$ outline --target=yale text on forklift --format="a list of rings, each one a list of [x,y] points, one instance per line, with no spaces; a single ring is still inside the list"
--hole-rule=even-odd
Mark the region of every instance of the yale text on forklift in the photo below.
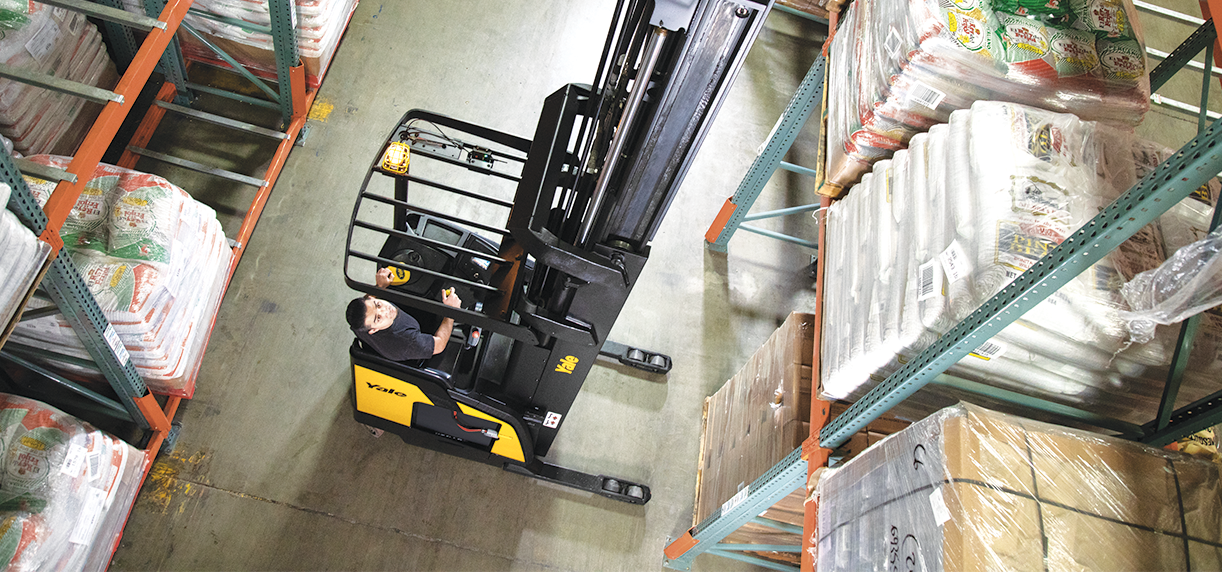
[[[575,357],[570,355],[563,358],[556,366],[555,371],[568,374],[572,374],[575,370],[575,368],[579,360]]]
[[[369,388],[375,390],[395,395],[401,397],[407,397],[406,394],[395,390],[378,385],[372,383],[366,382]]]

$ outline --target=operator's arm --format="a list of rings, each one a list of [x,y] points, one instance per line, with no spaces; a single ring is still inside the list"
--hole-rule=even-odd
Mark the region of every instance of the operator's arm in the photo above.
[[[433,337],[434,341],[434,355],[441,353],[445,348],[452,333],[454,325],[454,319],[445,316]],[[447,290],[443,295],[443,303],[448,306],[455,307],[461,307],[461,299],[451,290]]]

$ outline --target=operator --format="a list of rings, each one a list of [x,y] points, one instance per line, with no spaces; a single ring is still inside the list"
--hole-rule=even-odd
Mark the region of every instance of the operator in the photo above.
[[[368,295],[350,301],[346,313],[347,321],[356,336],[383,357],[395,361],[405,361],[425,359],[442,352],[446,347],[454,326],[454,319],[444,317],[436,332],[432,335],[422,332],[418,321],[408,313],[400,311],[393,303]],[[376,274],[376,285],[380,288],[386,288],[391,282],[391,268],[380,268]],[[443,293],[443,304],[453,307],[461,307],[461,300],[451,289]]]

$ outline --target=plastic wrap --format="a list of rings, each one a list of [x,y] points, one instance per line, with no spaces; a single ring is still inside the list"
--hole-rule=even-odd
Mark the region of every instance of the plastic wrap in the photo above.
[[[105,89],[113,87],[118,78],[95,25],[87,20],[83,14],[30,1],[28,23],[17,29],[0,35],[0,61],[15,68],[49,75]],[[0,78],[0,133],[12,141],[15,151],[22,154],[47,153],[51,152],[72,153],[87,129],[81,127],[77,119],[94,117],[102,107],[63,93],[51,92],[24,83]]]
[[[83,570],[88,561],[97,560],[96,550],[109,556],[115,535],[114,522],[125,518],[140,481],[145,460],[143,452],[58,410],[36,401],[0,393],[0,442],[3,446],[0,475],[0,559],[10,571],[41,570]]]
[[[219,304],[232,254],[213,211],[161,177],[101,164],[89,180],[61,230],[67,251],[122,343],[138,373],[155,392],[188,397],[193,388],[189,384],[199,364],[212,318]],[[62,316],[50,316],[20,323],[12,335],[16,341],[87,359],[88,354]],[[30,178],[26,179],[40,204],[45,202],[54,188],[54,183]],[[64,157],[36,156],[31,161],[62,168],[70,160]],[[96,371],[60,363],[57,368],[80,375],[97,376]],[[32,307],[45,304],[34,300]]]
[[[1137,343],[1145,343],[1153,337],[1156,324],[1171,325],[1222,304],[1222,229],[1217,229],[1201,240],[1182,247],[1157,268],[1140,273],[1120,289],[1131,310],[1120,315],[1128,321],[1132,339]]]
[[[0,210],[0,328],[6,326],[16,313],[50,253],[50,245],[39,240],[35,234],[22,224],[16,215],[4,208]],[[11,189],[7,184],[0,183],[0,205],[8,205]]]
[[[302,63],[306,66],[307,81],[312,88],[319,87],[358,0],[295,0],[293,15]],[[270,75],[274,79],[276,63],[272,36],[194,14],[188,14],[183,21],[208,36],[208,41],[216,45],[240,63],[262,75]],[[270,16],[267,2],[246,0],[200,0],[195,7],[211,13],[262,26],[270,26]],[[186,32],[178,34],[184,54],[193,59],[207,62],[220,61],[214,51]],[[143,14],[142,4],[135,0],[123,0],[124,8],[131,12]]]
[[[1217,517],[1222,504],[1218,465],[1183,454],[998,413],[970,405],[958,405],[941,411],[881,441],[840,468],[826,472],[818,484],[817,570],[822,572],[878,570],[1004,570],[1036,572],[1050,570],[1216,570],[1222,567],[1222,528]]]
[[[856,182],[876,160],[887,158],[916,134],[948,120],[953,110],[966,109],[976,100],[1010,101],[1126,126],[1138,125],[1148,108],[1149,85],[1144,43],[1130,0],[1070,0],[1044,3],[1009,0],[904,1],[878,0],[849,6],[829,52],[830,88],[829,94],[827,182],[844,189]]]
[[[823,346],[821,350],[821,395],[828,399],[857,399],[930,345],[1007,285],[1144,175],[1165,151],[1105,125],[1017,104],[981,101],[951,114],[947,121],[913,137],[908,148],[873,166],[854,192],[829,208]],[[1159,329],[1147,343],[1131,344],[1120,287],[1139,273],[1161,264],[1167,247],[1161,228],[1189,234],[1208,203],[1193,203],[1170,212],[1146,227],[947,371],[950,375],[1141,423],[1157,403],[1175,340],[1174,331]],[[1201,332],[1206,348],[1190,374],[1184,399],[1208,395],[1208,376],[1222,371],[1222,355],[1212,351],[1222,334],[1212,321]],[[931,386],[904,405],[914,419],[955,401],[955,395]],[[1198,191],[1198,195],[1215,193],[1216,181]]]

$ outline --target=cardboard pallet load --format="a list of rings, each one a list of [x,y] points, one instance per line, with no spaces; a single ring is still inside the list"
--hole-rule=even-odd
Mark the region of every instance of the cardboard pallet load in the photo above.
[[[143,452],[58,410],[33,400],[0,393],[0,549],[0,561],[9,571],[55,570],[105,570],[141,482],[147,458]]]
[[[1133,5],[1129,0],[929,0],[921,1],[882,0],[850,5],[829,51],[829,69],[827,185],[820,192],[837,197],[855,183],[875,161],[887,159],[915,135],[946,121],[954,110],[965,109],[978,100],[1010,101],[1130,127],[1139,124],[1148,108],[1149,85],[1144,43]]]
[[[949,121],[913,138],[909,147],[890,160],[879,162],[847,198],[829,208],[822,355],[821,396],[855,401],[934,342],[1096,214],[1171,152],[1104,125],[1011,103],[977,102],[968,110],[955,111]],[[1175,345],[1176,328],[1162,327],[1145,344],[1131,339],[1121,287],[1140,272],[1156,267],[1171,253],[1208,228],[1208,214],[1219,190],[1216,179],[1085,271],[990,340],[980,340],[978,349],[947,370],[947,374],[1141,424],[1157,408]],[[1222,366],[1222,348],[1213,342],[1222,332],[1212,317],[1201,324],[1205,343],[1199,344],[1179,396],[1183,404],[1208,395]],[[896,411],[916,420],[963,397],[936,384],[923,388]],[[865,243],[870,248],[842,248]]]
[[[997,413],[975,406],[962,404],[941,411],[889,437],[841,467],[825,473],[818,484],[817,570],[821,572],[879,570],[1005,570],[1034,572],[1084,570],[1218,570],[1222,565],[1222,491],[1219,487],[1219,466],[1212,462],[1127,441]]]
[[[699,524],[720,509],[741,499],[750,484],[799,447],[810,436],[811,387],[815,318],[812,314],[792,313],[737,373],[713,395],[706,399],[693,525]],[[722,541],[728,543],[771,545],[801,544],[798,536],[763,524],[747,523]],[[853,456],[880,438],[908,424],[884,417],[861,431],[836,453],[837,457]],[[779,501],[762,514],[764,518],[801,527],[806,491],[803,487]],[[763,552],[755,556],[779,562],[797,563],[797,553]],[[844,411],[844,407],[834,403],[831,410],[833,417]]]
[[[15,68],[57,77],[104,89],[111,89],[117,84],[118,76],[95,25],[79,13],[30,1],[28,22],[16,30],[8,30],[0,40],[0,61]],[[80,98],[7,79],[0,79],[0,133],[12,141],[15,152],[22,154],[55,153],[70,154],[74,152],[101,108],[100,104],[90,103]]]
[[[190,396],[213,318],[224,289],[232,254],[213,211],[161,177],[100,164],[61,229],[66,249],[118,337],[137,371],[154,392],[171,395]],[[12,334],[13,341],[87,359],[89,355],[62,316],[56,315],[22,322]],[[44,203],[55,186],[52,182],[26,178],[38,202]],[[51,166],[65,167],[70,158],[38,155],[30,160]],[[87,375],[97,373],[60,363],[59,368]]]
[[[6,208],[0,210],[0,328],[8,324],[13,317],[50,252],[50,245],[41,241],[11,212]],[[8,205],[11,189],[8,185],[0,183],[0,205]]]

